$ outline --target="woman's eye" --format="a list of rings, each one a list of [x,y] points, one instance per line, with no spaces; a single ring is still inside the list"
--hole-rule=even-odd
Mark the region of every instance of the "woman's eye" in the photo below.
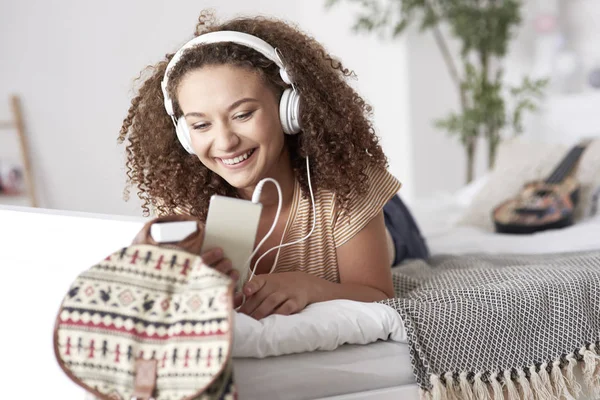
[[[192,127],[193,130],[202,130],[206,129],[209,125],[208,123],[196,123],[198,124],[193,124]]]
[[[249,112],[248,112],[236,115],[234,118],[234,119],[239,120],[245,120],[249,118],[250,118],[253,113],[253,111]]]

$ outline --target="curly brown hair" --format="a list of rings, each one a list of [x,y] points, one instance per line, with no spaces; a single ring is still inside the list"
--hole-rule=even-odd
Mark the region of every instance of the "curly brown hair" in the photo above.
[[[350,192],[365,193],[368,189],[366,171],[368,167],[387,167],[387,161],[370,121],[372,109],[345,80],[354,74],[328,53],[321,44],[292,24],[266,17],[239,17],[217,25],[212,11],[203,11],[199,17],[194,36],[214,31],[227,30],[244,32],[259,37],[280,51],[287,69],[300,95],[302,133],[295,135],[285,135],[293,170],[305,197],[308,193],[305,157],[310,156],[311,179],[314,187],[335,192],[338,206],[345,211]],[[145,216],[150,215],[150,205],[160,214],[171,214],[182,210],[205,221],[210,196],[216,194],[238,197],[237,191],[219,176],[204,166],[196,156],[188,154],[178,141],[171,119],[165,111],[161,83],[168,63],[174,53],[149,68],[150,76],[143,82],[134,98],[121,128],[118,141],[122,144],[127,138],[126,161],[128,188],[135,183]],[[178,84],[188,71],[207,65],[228,64],[250,68],[256,71],[281,94],[285,87],[276,64],[254,50],[234,43],[218,43],[198,46],[187,50],[169,75],[169,93],[174,103],[176,118],[181,114],[175,95]]]

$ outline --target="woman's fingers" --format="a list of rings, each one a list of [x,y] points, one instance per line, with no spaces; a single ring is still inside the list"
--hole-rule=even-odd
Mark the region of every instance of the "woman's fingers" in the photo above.
[[[229,275],[234,271],[232,264],[230,260],[226,258],[224,258],[215,264],[211,265],[214,269],[224,274]]]
[[[237,282],[237,281],[240,277],[240,275],[238,271],[234,269],[233,268],[229,274],[230,278]]]
[[[243,293],[246,297],[245,302],[241,307],[239,311],[242,313],[253,316],[252,315],[263,302],[267,298],[272,294],[277,292],[273,286],[266,283],[269,281],[262,276],[257,276],[243,288]],[[251,288],[258,288],[255,292],[248,289]]]
[[[295,313],[299,311],[299,308],[296,301],[292,299],[288,299],[276,309],[274,310],[273,314],[286,315],[290,315]]]
[[[204,263],[209,266],[214,267],[217,263],[223,259],[223,253],[222,249],[218,248],[214,248],[212,249],[207,251],[201,255],[201,257]]]
[[[215,265],[213,265],[213,268],[218,271],[224,274],[229,276],[232,280],[237,281],[239,278],[239,272],[233,268],[233,266],[231,260],[224,258]]]
[[[239,273],[234,269],[230,260],[224,257],[222,249],[218,248],[214,248],[202,254],[201,258],[205,264],[224,274],[228,275],[232,279],[236,282],[239,278]]]
[[[267,296],[262,303],[249,315],[258,320],[264,318],[272,314],[274,310],[285,303],[288,299],[285,293],[279,292],[274,292]]]
[[[244,299],[244,295],[240,292],[238,292],[234,294],[233,299],[233,308],[237,310],[242,304]]]

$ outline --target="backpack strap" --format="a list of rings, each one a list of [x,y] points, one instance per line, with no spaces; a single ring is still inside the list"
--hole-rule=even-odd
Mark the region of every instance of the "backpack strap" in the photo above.
[[[144,244],[157,246],[172,247],[181,249],[194,254],[199,254],[201,250],[204,238],[204,226],[201,221],[194,217],[183,215],[170,215],[156,218],[147,222],[133,240],[132,244]],[[170,243],[167,245],[155,241],[151,234],[151,228],[153,224],[168,222],[178,222],[182,221],[195,221],[197,224],[197,230],[179,242]]]

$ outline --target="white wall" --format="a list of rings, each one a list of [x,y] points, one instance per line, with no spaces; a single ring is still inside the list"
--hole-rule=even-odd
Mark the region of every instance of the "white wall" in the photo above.
[[[357,73],[359,80],[353,84],[374,107],[376,127],[390,161],[392,173],[404,183],[403,194],[408,199],[412,197],[413,185],[409,128],[406,51],[405,40],[383,43],[375,37],[362,37],[351,34],[352,12],[344,6],[325,11],[324,0],[296,1],[266,0],[224,0],[220,1],[166,0],[109,0],[98,2],[75,0],[22,0],[0,2],[0,120],[8,117],[8,103],[4,101],[11,92],[22,96],[36,186],[42,207],[112,214],[142,215],[137,200],[126,203],[122,200],[125,176],[122,148],[115,143],[121,124],[129,105],[133,80],[142,68],[155,62],[191,37],[199,11],[206,7],[214,7],[222,19],[237,13],[261,13],[292,20],[321,41]]]

